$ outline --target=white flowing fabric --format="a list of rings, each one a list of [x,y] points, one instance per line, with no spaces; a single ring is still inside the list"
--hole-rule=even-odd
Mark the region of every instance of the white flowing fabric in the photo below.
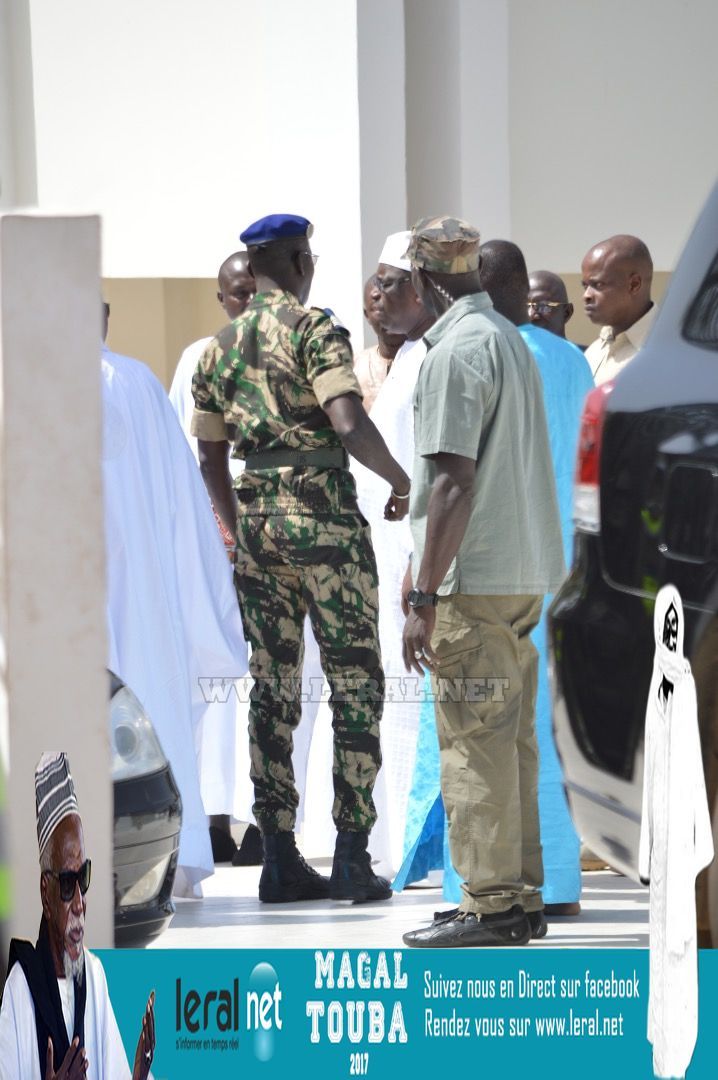
[[[683,610],[679,592],[672,586],[665,586],[657,595],[654,613],[656,650],[646,714],[643,801],[638,870],[642,879],[650,879],[650,986],[647,1029],[648,1040],[653,1044],[653,1069],[657,1077],[683,1077],[692,1057],[697,1035],[698,1013],[698,985],[696,937],[695,880],[699,871],[711,862],[714,855],[697,720],[696,692],[689,662],[683,657]],[[677,613],[678,631],[676,652],[663,645],[664,623],[672,605]],[[674,687],[666,702],[660,689],[664,678]]]
[[[401,522],[386,522],[383,515],[389,492],[385,481],[353,459],[350,467],[355,478],[359,507],[370,524],[379,577],[379,635],[387,689],[380,728],[383,763],[373,792],[378,818],[370,837],[370,851],[382,874],[393,877],[402,862],[406,814],[415,758],[420,705],[417,689],[421,681],[405,672],[401,652],[404,618],[400,606],[401,586],[413,546],[408,516]],[[416,380],[427,349],[422,338],[402,345],[369,413],[395,459],[411,476],[413,461],[413,399]],[[317,721],[309,766],[308,784],[313,794],[312,806],[306,809],[306,827],[314,852],[325,848],[331,833],[331,722],[330,706],[323,704]]]
[[[178,362],[168,396],[195,458],[198,462],[198,453],[197,438],[191,434],[191,420],[194,407],[194,401],[192,393],[192,382],[198,363],[206,348],[214,338],[208,337],[194,342],[184,350]],[[237,459],[229,458],[229,468],[234,479],[243,471],[244,462]]]
[[[192,414],[194,407],[194,400],[192,394],[192,380],[199,361],[206,347],[214,339],[207,337],[198,340],[189,345],[182,353],[177,365],[168,396],[196,460],[198,460],[197,445],[197,438],[191,435],[190,427]]]
[[[303,698],[301,722],[294,736],[293,764],[296,786],[300,800],[297,815],[297,829],[302,824],[306,800],[306,774],[315,721],[319,705],[323,680],[317,645],[308,618],[305,622],[305,654],[303,670]],[[240,734],[236,746],[235,764],[237,783],[232,810],[216,811],[207,809],[208,813],[230,813],[239,821],[253,821],[252,807],[254,799],[253,787],[249,778],[250,765],[248,733],[249,693],[252,685],[250,679],[242,686],[242,693],[236,697],[236,727]],[[192,379],[202,354],[213,338],[203,338],[193,343],[184,350],[178,363],[169,393],[169,399],[196,460],[198,456],[197,440],[190,431],[194,400],[192,394]],[[234,479],[244,470],[244,461],[229,457],[229,470]],[[204,794],[204,769],[202,778]]]
[[[133,690],[148,712],[171,766],[182,797],[183,810],[179,863],[190,889],[214,871],[206,814],[233,813],[235,780],[236,700],[232,694],[207,702],[205,680],[239,678],[247,673],[247,653],[231,572],[200,474],[161,384],[143,363],[102,349],[104,416],[104,474],[108,588],[109,666]]]
[[[104,970],[98,958],[85,949],[85,974],[87,989],[84,1023],[84,1042],[88,1063],[86,1080],[130,1080],[131,1073],[108,992]],[[42,1080],[45,1072],[40,1072],[34,1006],[25,975],[20,964],[15,962],[6,982],[0,1014],[0,1080]],[[136,1039],[140,1036],[142,1015],[141,1010],[137,1018]],[[61,1063],[56,1057],[54,1061],[55,1070],[59,1070]]]

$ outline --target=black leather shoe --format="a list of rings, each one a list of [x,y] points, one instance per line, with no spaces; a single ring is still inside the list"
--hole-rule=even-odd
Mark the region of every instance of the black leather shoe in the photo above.
[[[403,936],[404,943],[410,947],[429,948],[520,946],[526,945],[531,937],[531,930],[528,919],[520,906],[514,905],[509,911],[496,914],[486,914],[479,916],[472,913],[464,913],[459,910],[455,918],[439,922],[434,922],[431,926],[410,932]]]
[[[368,832],[338,831],[330,883],[330,898],[334,900],[351,900],[357,903],[386,900],[391,897],[392,891],[388,881],[374,873],[371,866],[371,858],[367,849],[368,843]]]
[[[284,903],[305,900],[326,899],[329,895],[329,880],[319,875],[303,858],[296,846],[294,834],[290,832],[275,833],[263,836],[264,861],[259,883],[259,900],[265,903]]]
[[[542,910],[531,911],[526,913],[528,921],[530,926],[532,939],[539,939],[543,938],[547,935],[548,927],[543,908]]]
[[[239,866],[262,865],[263,861],[263,847],[261,833],[255,824],[249,824],[246,829],[240,845],[236,849],[232,859],[232,866]]]
[[[449,921],[454,920],[457,916],[459,912],[459,908],[457,907],[443,911],[434,911],[434,924],[437,925]]]
[[[544,915],[544,910],[526,913],[531,930],[531,939],[539,939],[547,935],[548,927],[546,919]],[[455,908],[444,911],[438,911],[434,912],[434,925],[439,925],[446,922],[454,920],[458,914],[460,908]]]
[[[230,833],[226,832],[214,825],[209,825],[209,832],[214,864],[231,863],[237,850],[237,846]]]

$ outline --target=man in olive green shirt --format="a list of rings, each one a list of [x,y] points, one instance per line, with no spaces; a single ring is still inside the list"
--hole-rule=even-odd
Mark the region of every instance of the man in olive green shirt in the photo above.
[[[539,371],[515,327],[496,312],[480,284],[479,233],[453,217],[421,220],[414,228],[409,249],[413,283],[425,306],[439,317],[425,337],[429,348],[417,385],[415,399],[415,458],[411,513],[414,547],[411,582],[404,584],[408,615],[404,633],[404,658],[407,669],[431,669],[441,761],[441,787],[448,818],[452,862],[464,881],[460,908],[438,915],[432,925],[404,935],[405,944],[420,947],[516,945],[547,933],[540,890],[543,879],[537,800],[537,750],[534,726],[537,655],[529,636],[540,616],[543,596],[558,587],[564,572],[559,520]]]

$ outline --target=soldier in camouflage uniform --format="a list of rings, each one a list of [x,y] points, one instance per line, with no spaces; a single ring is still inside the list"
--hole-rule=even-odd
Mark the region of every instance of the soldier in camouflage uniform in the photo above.
[[[251,225],[239,238],[247,244],[258,291],[244,315],[222,330],[205,352],[194,379],[193,433],[199,437],[200,460],[211,498],[237,543],[236,578],[246,635],[252,647],[251,671],[255,681],[249,716],[251,774],[255,790],[254,812],[263,835],[264,862],[259,899],[270,902],[327,897],[358,900],[383,899],[390,895],[389,884],[373,874],[366,848],[376,816],[371,794],[380,762],[379,726],[384,688],[377,629],[377,571],[368,527],[358,510],[353,479],[347,468],[347,449],[393,486],[385,513],[398,520],[407,512],[409,481],[363,410],[347,332],[324,311],[304,307],[313,275],[313,257],[309,248],[310,224],[304,219],[277,214]],[[295,846],[293,831],[298,800],[292,766],[293,731],[299,722],[304,618],[308,610],[332,695],[334,738],[334,820],[339,834],[330,882],[306,866]],[[229,442],[234,456],[246,459],[246,468],[231,490],[226,460]]]

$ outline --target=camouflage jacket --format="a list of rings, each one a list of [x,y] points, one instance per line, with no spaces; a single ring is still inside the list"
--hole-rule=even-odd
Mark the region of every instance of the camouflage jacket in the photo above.
[[[342,446],[322,406],[333,398],[346,393],[362,394],[352,368],[352,350],[346,331],[336,326],[322,309],[305,309],[293,295],[278,290],[257,294],[243,315],[222,329],[205,350],[194,376],[192,388],[195,404],[191,432],[203,441],[230,441],[232,456],[242,459],[251,451],[289,449],[307,450]],[[282,513],[305,513],[318,514],[357,513],[354,482],[348,470],[306,467],[244,472],[235,482],[240,511],[251,514]]]

